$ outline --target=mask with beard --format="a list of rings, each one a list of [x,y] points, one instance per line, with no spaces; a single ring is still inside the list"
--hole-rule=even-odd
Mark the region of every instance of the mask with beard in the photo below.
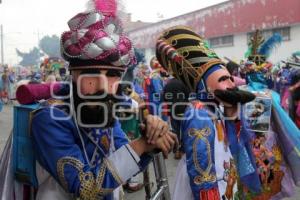
[[[103,96],[103,98],[99,99],[84,99],[80,98],[77,92],[77,88],[76,84],[73,83],[73,96],[76,116],[80,126],[89,127],[95,127],[95,125],[100,128],[106,128],[113,127],[113,126],[115,122],[115,115],[113,110],[114,104],[121,101],[121,100],[116,98],[114,95],[105,93],[104,91],[99,91],[96,93],[92,95],[86,95],[91,97],[96,96]],[[87,104],[82,106],[79,105],[83,103]],[[97,105],[97,103],[101,104],[102,105]]]
[[[235,87],[236,88],[229,88],[226,90],[220,90],[218,89],[214,91],[214,95],[222,101],[227,103],[231,105],[236,105],[239,103],[244,104],[246,103],[254,100],[256,96],[252,93],[247,91],[241,90],[239,88]]]

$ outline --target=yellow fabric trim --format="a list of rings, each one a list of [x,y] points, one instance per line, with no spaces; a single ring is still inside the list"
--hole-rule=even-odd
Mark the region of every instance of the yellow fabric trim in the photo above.
[[[207,138],[211,133],[211,129],[208,127],[199,130],[195,129],[194,128],[190,129],[188,133],[190,137],[195,137],[195,139],[193,143],[193,162],[196,170],[200,175],[194,177],[194,183],[198,185],[207,182],[215,182],[217,179],[215,174],[211,172],[212,166],[212,156],[211,147],[209,142]],[[205,170],[201,168],[200,164],[199,164],[197,148],[198,142],[201,140],[205,142],[208,162],[208,164]]]
[[[200,42],[203,42],[203,39],[197,36],[189,34],[178,34],[180,35],[176,35],[169,38],[165,40],[168,44],[172,45],[174,43],[172,42],[176,40],[187,39],[192,39],[196,40]]]
[[[122,183],[121,179],[114,168],[109,162],[107,159],[103,159],[103,162],[96,178],[95,178],[93,173],[89,171],[85,172],[83,171],[84,165],[81,161],[73,157],[68,157],[68,156],[62,158],[58,160],[57,165],[57,172],[59,180],[62,185],[67,192],[68,190],[68,184],[65,178],[64,170],[66,165],[69,165],[75,168],[78,172],[78,176],[80,183],[80,199],[85,200],[94,200],[113,192],[114,188],[102,188],[103,181],[107,170],[109,170],[112,175],[117,182],[121,185]]]
[[[197,68],[196,69],[197,73],[198,71],[198,75],[200,76],[199,80],[201,78],[206,71],[210,68],[215,65],[223,63],[222,62],[222,61],[218,59],[212,59],[212,60],[203,65],[202,65]]]

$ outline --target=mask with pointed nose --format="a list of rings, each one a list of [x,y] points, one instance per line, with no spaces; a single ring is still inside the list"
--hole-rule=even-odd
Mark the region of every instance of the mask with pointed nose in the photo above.
[[[238,103],[244,104],[251,101],[255,99],[255,95],[250,92],[241,90],[235,85],[233,77],[230,74],[224,67],[217,65],[219,66],[215,66],[208,71],[204,76],[205,83],[207,88],[208,92],[213,93],[216,98],[217,101],[221,103],[227,103],[225,104],[235,105],[240,104]]]

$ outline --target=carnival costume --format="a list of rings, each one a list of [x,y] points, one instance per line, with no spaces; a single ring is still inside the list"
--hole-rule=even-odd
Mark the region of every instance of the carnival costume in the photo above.
[[[162,73],[162,67],[158,62],[156,58],[157,57],[153,57],[150,62],[150,66],[152,70],[148,77],[144,80],[143,86],[146,96],[146,101],[148,110],[150,114],[157,115],[161,117],[166,120],[166,117],[162,111],[163,108],[161,107],[163,99],[162,98],[162,94],[165,80],[164,82],[165,77],[163,77],[164,73]]]
[[[173,200],[185,199],[186,200],[194,199],[201,200],[208,199],[212,200],[217,199],[232,199],[238,196],[237,191],[237,183],[246,188],[254,193],[260,193],[261,187],[250,143],[244,124],[245,120],[239,121],[224,119],[218,103],[215,99],[210,97],[208,85],[205,83],[213,74],[226,73],[226,76],[219,77],[214,84],[218,84],[222,85],[224,81],[231,86],[223,89],[217,89],[212,93],[219,99],[232,105],[239,103],[243,104],[254,99],[254,95],[241,91],[234,86],[233,79],[228,72],[221,61],[213,50],[209,49],[207,44],[202,37],[186,27],[177,26],[169,29],[163,32],[158,40],[156,48],[156,55],[161,65],[165,67],[171,75],[180,80],[195,94],[195,99],[185,111],[181,126],[185,155],[180,162],[177,169],[173,194]]]
[[[291,74],[291,85],[289,89],[291,95],[289,103],[290,103],[289,108],[289,114],[292,120],[295,122],[299,129],[300,129],[300,69],[294,72],[296,73]]]
[[[299,101],[299,93],[300,67],[300,63],[298,63],[297,54],[299,57],[300,53],[300,52],[297,52],[293,53],[291,58],[287,59],[287,61],[282,61],[283,65],[280,69],[276,70],[277,69],[271,71],[275,71],[277,76],[276,81],[276,91],[280,94],[281,104],[281,105],[289,115],[299,128],[300,126],[300,122],[299,118],[300,114]]]
[[[37,162],[35,175],[37,180],[37,191],[31,198],[46,200],[59,199],[73,199],[78,198],[86,200],[105,199],[118,199],[122,198],[120,186],[133,176],[142,170],[147,165],[151,158],[148,154],[138,156],[130,145],[128,140],[118,120],[109,115],[108,120],[103,126],[87,127],[83,125],[96,124],[88,122],[101,122],[102,118],[106,113],[87,112],[81,107],[81,124],[76,111],[80,103],[89,102],[81,99],[78,95],[76,85],[71,83],[68,92],[63,101],[47,103],[32,113],[30,126],[33,146]],[[70,62],[70,71],[78,69],[90,73],[101,70],[107,70],[106,76],[113,76],[125,71],[127,67],[135,62],[134,54],[131,42],[123,33],[116,14],[116,1],[108,1],[96,0],[91,2],[91,9],[77,15],[68,22],[70,30],[62,34],[61,41],[61,49],[63,57]],[[14,190],[10,188],[12,179],[8,179],[1,194],[3,198],[10,199],[14,196],[18,200],[26,198],[21,192],[16,196]],[[100,101],[110,107],[114,100],[108,97]],[[3,155],[1,162],[10,169],[9,159]],[[8,147],[5,155],[10,156]],[[10,145],[11,139],[7,144]]]
[[[300,132],[289,116],[281,106],[280,95],[271,89],[271,78],[270,74],[272,70],[272,64],[266,61],[270,54],[272,49],[276,44],[280,43],[280,36],[274,35],[265,41],[258,30],[253,37],[250,44],[253,52],[248,57],[248,63],[246,63],[246,76],[247,86],[241,88],[254,93],[257,97],[254,101],[245,106],[245,112],[248,118],[248,127],[253,136],[251,136],[253,152],[255,156],[256,163],[262,186],[262,193],[255,198],[264,199],[279,199],[293,195],[294,191],[295,185],[299,185],[299,170],[296,169],[300,160],[299,147],[300,142],[299,138]]]

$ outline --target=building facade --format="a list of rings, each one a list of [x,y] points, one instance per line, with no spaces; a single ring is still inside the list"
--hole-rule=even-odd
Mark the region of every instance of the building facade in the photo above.
[[[148,60],[155,55],[154,51],[156,40],[162,31],[170,27],[177,25],[182,25],[187,26],[207,38],[212,48],[217,52],[220,57],[227,57],[236,60],[243,59],[248,47],[248,40],[257,28],[263,30],[263,35],[267,37],[272,35],[273,33],[278,32],[283,36],[283,44],[277,48],[269,60],[274,63],[287,58],[294,52],[300,50],[300,0],[231,0],[219,4],[159,22],[148,25],[128,32],[129,36],[138,48],[144,49],[146,56]]]

